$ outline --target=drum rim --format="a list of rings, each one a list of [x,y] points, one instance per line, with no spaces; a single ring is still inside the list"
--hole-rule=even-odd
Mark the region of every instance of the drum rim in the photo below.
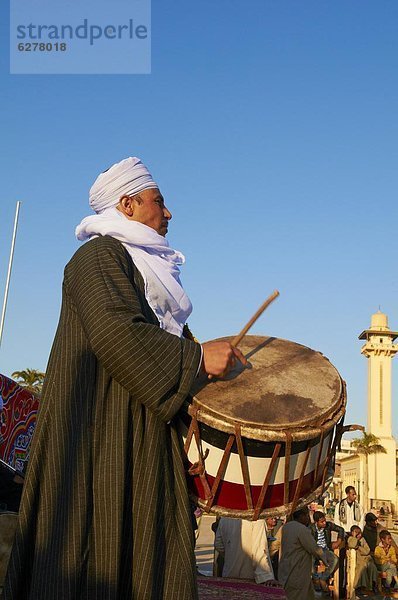
[[[314,420],[308,419],[299,421],[274,424],[257,422],[245,422],[240,419],[235,419],[228,415],[224,415],[212,409],[194,395],[190,395],[183,403],[183,407],[191,416],[195,414],[198,421],[226,433],[234,433],[236,423],[240,424],[243,437],[264,441],[284,441],[286,431],[292,434],[292,440],[299,441],[310,439],[324,431],[332,428],[346,412],[347,397],[346,390],[346,384],[337,369],[329,359],[319,351],[311,349],[303,344],[282,338],[275,339],[301,346],[321,355],[330,365],[335,372],[340,385],[340,393],[332,405]],[[230,340],[233,336],[223,336],[214,341]],[[273,336],[250,335],[246,337],[257,337],[266,339]]]
[[[330,414],[324,413],[322,420],[318,420],[316,424],[303,425],[299,427],[292,427],[287,424],[278,425],[271,429],[267,426],[260,423],[256,424],[251,423],[247,424],[239,420],[228,420],[222,419],[218,414],[205,407],[194,398],[185,401],[183,406],[191,417],[195,415],[197,420],[215,429],[231,434],[235,433],[235,425],[239,424],[241,428],[241,433],[242,437],[265,442],[285,442],[287,430],[291,435],[293,441],[300,441],[312,439],[324,432],[325,434],[331,430],[346,412],[347,399],[345,382],[342,380],[342,393],[340,399],[340,405],[334,413]]]

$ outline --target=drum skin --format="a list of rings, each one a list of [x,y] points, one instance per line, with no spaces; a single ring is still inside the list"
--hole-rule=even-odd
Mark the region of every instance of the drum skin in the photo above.
[[[333,473],[337,425],[344,417],[346,401],[345,385],[336,369],[322,354],[300,344],[277,338],[257,336],[246,336],[239,346],[249,362],[247,369],[239,363],[224,379],[199,379],[192,390],[192,402],[187,402],[179,416],[179,427],[184,441],[190,493],[193,500],[202,508],[215,514],[243,518],[254,518],[287,513],[291,508],[303,505],[321,493]],[[234,338],[221,338],[230,341]]]

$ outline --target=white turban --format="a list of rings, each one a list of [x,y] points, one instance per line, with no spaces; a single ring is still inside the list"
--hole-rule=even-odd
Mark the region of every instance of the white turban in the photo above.
[[[115,206],[123,195],[132,196],[144,190],[149,189],[158,188],[147,168],[143,164],[139,158],[135,157],[129,157],[115,164],[105,172],[99,175],[90,190],[89,197],[89,202],[92,209],[97,213],[101,213],[106,209]]]

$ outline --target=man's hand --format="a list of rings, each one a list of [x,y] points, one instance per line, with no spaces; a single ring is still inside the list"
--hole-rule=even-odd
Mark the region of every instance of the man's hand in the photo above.
[[[240,350],[232,346],[229,342],[223,341],[213,341],[202,344],[203,351],[202,370],[210,377],[221,377],[227,374],[229,370],[233,368],[238,360],[244,365],[248,365],[248,362]]]
[[[264,586],[272,587],[276,587],[277,588],[282,587],[280,583],[276,580],[275,579],[271,579],[264,582],[263,583]]]
[[[340,540],[338,540],[333,542],[332,541],[331,546],[332,550],[335,550],[340,548],[340,544],[341,544]]]

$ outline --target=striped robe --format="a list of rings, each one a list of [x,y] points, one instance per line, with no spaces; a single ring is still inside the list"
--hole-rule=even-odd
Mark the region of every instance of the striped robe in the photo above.
[[[144,296],[142,278],[122,245],[111,236],[92,239],[78,250],[65,269],[61,315],[52,349],[21,503],[19,521],[4,591],[4,600],[158,600],[194,600],[197,594],[192,526],[178,434],[173,419],[188,394],[199,364],[201,352],[199,344],[170,334],[161,329]]]

